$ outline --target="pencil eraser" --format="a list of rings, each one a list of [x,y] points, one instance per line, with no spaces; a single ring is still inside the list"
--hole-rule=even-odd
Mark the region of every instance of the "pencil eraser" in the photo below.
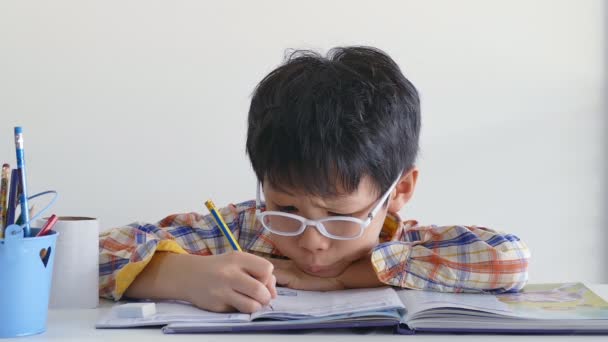
[[[155,303],[149,302],[151,303],[129,303],[120,305],[116,308],[117,312],[117,316],[120,318],[145,318],[155,314],[156,312],[156,308]]]

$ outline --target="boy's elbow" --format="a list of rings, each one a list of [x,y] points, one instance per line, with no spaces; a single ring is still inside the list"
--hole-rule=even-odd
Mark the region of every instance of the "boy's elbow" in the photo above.
[[[522,290],[528,282],[528,273],[527,268],[518,273],[512,275],[512,279],[504,283],[504,286],[496,292],[499,293],[509,293],[518,292]]]
[[[531,255],[527,245],[518,239],[517,240],[503,246],[503,251],[498,253],[498,263],[502,268],[497,276],[501,279],[502,287],[495,292],[509,293],[510,292],[520,292],[528,282],[529,276],[529,264]]]

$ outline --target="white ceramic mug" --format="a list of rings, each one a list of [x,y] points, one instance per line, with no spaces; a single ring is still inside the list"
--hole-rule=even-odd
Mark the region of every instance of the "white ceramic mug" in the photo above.
[[[49,308],[77,308],[84,309],[97,307],[99,303],[99,268],[98,264],[99,242],[99,223],[97,219],[88,217],[60,216],[52,229],[59,233],[56,244],[56,249]],[[42,224],[47,220],[42,220]]]

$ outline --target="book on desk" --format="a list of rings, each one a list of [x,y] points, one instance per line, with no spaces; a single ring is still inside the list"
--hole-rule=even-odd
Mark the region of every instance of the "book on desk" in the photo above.
[[[397,289],[389,287],[325,292],[307,291],[278,288],[278,297],[260,311],[251,314],[233,313],[214,313],[198,309],[186,303],[176,302],[156,302],[156,313],[146,318],[120,318],[115,307],[97,321],[96,328],[131,328],[145,326],[162,326],[163,333],[204,333],[276,331],[318,329],[392,327],[397,334],[412,334],[418,332],[431,332],[558,334],[588,333],[599,334],[608,334],[608,303],[581,283],[562,283],[558,284],[529,284],[521,292],[500,294],[459,294]]]

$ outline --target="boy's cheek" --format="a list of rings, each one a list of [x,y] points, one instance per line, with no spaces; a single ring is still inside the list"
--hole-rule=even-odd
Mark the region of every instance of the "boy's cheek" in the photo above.
[[[272,234],[271,238],[275,246],[279,251],[283,255],[289,257],[297,250],[297,243],[294,238],[284,237]]]
[[[371,248],[375,247],[379,243],[379,239],[380,233],[383,227],[383,220],[382,223],[376,223],[372,226],[368,227],[367,229],[361,238],[362,239],[364,239],[366,244]]]

